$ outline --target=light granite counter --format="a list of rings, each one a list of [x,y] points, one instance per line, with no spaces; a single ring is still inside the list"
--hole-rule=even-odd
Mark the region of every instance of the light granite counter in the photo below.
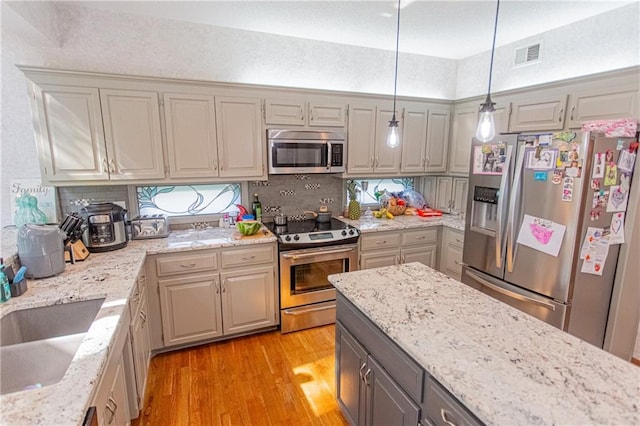
[[[358,229],[362,233],[367,233],[383,231],[390,231],[407,229],[443,226],[460,231],[464,231],[464,221],[460,218],[445,214],[442,216],[429,218],[417,216],[402,215],[398,216],[393,219],[379,219],[375,218],[368,220],[352,220],[343,217],[339,217],[340,220]]]
[[[91,402],[115,341],[115,336],[122,323],[137,275],[143,265],[147,254],[167,253],[181,251],[275,242],[276,238],[270,232],[243,239],[232,229],[213,228],[202,231],[190,231],[174,232],[164,239],[130,241],[126,248],[104,253],[93,253],[84,261],[67,265],[64,272],[54,277],[43,279],[29,279],[27,292],[0,305],[0,317],[14,310],[100,298],[105,300],[96,318],[83,340],[69,368],[60,382],[37,389],[23,391],[0,396],[0,423],[8,425],[80,425]],[[2,255],[7,257],[15,254],[15,229],[4,229],[3,234]],[[7,242],[12,238],[14,246],[13,251]]]
[[[640,425],[640,368],[494,299],[419,263],[410,264],[331,275],[329,279],[335,287],[482,421],[487,424],[506,425],[588,425]]]

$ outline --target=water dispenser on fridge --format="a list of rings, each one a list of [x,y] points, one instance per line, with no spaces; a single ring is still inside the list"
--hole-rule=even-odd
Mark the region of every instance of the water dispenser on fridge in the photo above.
[[[470,228],[472,230],[495,238],[497,225],[499,189],[481,186],[475,186],[472,188],[473,196],[471,208]]]

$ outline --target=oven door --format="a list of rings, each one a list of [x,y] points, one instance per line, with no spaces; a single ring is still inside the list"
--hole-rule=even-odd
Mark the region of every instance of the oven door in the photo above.
[[[269,145],[269,174],[275,174],[308,173],[327,173],[331,171],[331,166],[329,158],[329,145],[325,140],[311,141],[283,140],[270,140]]]
[[[280,266],[281,308],[283,309],[327,301],[335,300],[335,289],[328,280],[328,275],[352,271],[357,269],[357,244],[287,251],[280,253]]]

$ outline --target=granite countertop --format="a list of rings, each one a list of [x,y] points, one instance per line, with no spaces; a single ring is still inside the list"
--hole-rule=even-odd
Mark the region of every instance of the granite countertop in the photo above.
[[[104,253],[93,253],[84,261],[67,265],[64,272],[54,277],[34,280],[29,278],[27,292],[0,305],[0,317],[14,310],[100,298],[105,300],[95,320],[83,340],[63,379],[58,383],[40,388],[0,396],[1,413],[0,423],[13,425],[32,424],[63,425],[80,424],[93,398],[100,377],[115,343],[115,337],[122,324],[137,276],[144,263],[146,255],[252,244],[275,242],[276,238],[270,233],[241,239],[234,229],[213,228],[202,231],[188,231],[172,232],[168,238],[130,241],[126,248]],[[15,229],[3,229],[2,234],[2,257],[16,256]]]
[[[541,425],[574,424],[640,425],[640,368],[596,347],[477,291],[422,264],[411,263],[402,265],[330,275],[330,282],[469,409],[486,424],[537,424]]]
[[[347,218],[339,217],[340,220],[360,230],[361,234],[382,231],[389,231],[416,228],[443,226],[460,231],[464,231],[465,222],[461,218],[445,214],[442,216],[429,218],[417,216],[402,215],[398,216],[393,219],[379,219],[375,218],[368,220],[351,220]]]

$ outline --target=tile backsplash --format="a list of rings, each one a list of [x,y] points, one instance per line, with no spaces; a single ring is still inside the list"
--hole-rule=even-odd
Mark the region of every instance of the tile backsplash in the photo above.
[[[270,175],[268,181],[249,181],[249,199],[245,204],[249,209],[253,198],[253,194],[257,193],[262,204],[264,220],[271,221],[274,216],[281,213],[294,220],[303,218],[305,210],[318,211],[320,205],[324,203],[334,216],[341,215],[344,208],[342,201],[344,189],[344,181],[340,178],[324,174],[302,174],[298,175]]]
[[[84,200],[92,202],[108,202],[123,201],[128,204],[128,190],[126,185],[104,185],[100,186],[85,186],[59,187],[58,190],[60,217],[64,217],[64,214],[80,210],[83,206],[74,204],[78,200]],[[129,209],[127,204],[126,208]]]

